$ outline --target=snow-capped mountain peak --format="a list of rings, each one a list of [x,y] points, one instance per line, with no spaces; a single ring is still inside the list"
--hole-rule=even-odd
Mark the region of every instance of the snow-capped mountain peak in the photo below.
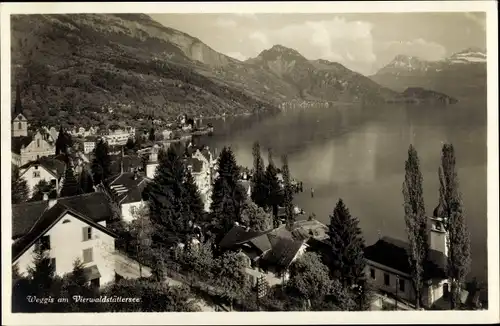
[[[446,60],[452,64],[480,63],[486,63],[487,58],[486,51],[478,48],[469,48],[464,50],[463,50],[454,54]]]

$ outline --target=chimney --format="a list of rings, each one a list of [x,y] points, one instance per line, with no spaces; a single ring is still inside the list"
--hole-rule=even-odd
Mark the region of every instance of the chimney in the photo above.
[[[57,199],[53,198],[54,199],[50,199],[49,198],[48,203],[47,209],[51,209],[57,202]]]

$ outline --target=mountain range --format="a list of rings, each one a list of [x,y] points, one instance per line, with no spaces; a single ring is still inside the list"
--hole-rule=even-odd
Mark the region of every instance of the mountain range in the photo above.
[[[442,60],[436,61],[426,61],[414,56],[398,55],[388,64],[381,69],[374,75],[369,77],[374,81],[384,86],[398,91],[402,91],[409,87],[421,87],[445,93],[455,97],[467,97],[486,94],[486,74],[487,70],[486,63],[487,57],[485,49],[473,48],[467,48],[448,57]]]
[[[16,15],[11,17],[12,88],[19,84],[26,114],[48,120],[59,120],[72,124],[94,124],[102,121],[102,112],[108,112],[105,108],[119,108],[110,116],[106,116],[106,123],[118,123],[132,119],[134,121],[153,116],[163,118],[176,116],[181,113],[214,116],[276,111],[279,105],[290,101],[309,102],[355,102],[372,103],[385,102],[401,95],[402,90],[391,86],[390,77],[397,76],[390,67],[369,78],[348,69],[341,64],[324,60],[309,60],[293,49],[277,45],[263,51],[257,56],[242,62],[215,51],[200,40],[180,31],[166,27],[144,14],[66,14],[62,15]]]

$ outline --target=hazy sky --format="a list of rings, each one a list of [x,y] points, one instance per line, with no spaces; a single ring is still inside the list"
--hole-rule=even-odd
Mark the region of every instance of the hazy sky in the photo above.
[[[349,68],[364,74],[372,74],[390,61],[398,54],[414,55],[429,60],[438,60],[469,47],[486,48],[485,13],[465,13],[391,13],[351,14],[152,14],[153,18],[166,26],[174,28],[198,38],[215,50],[241,60],[256,56],[263,50],[275,44],[279,44],[296,49],[308,59],[317,59],[321,58],[342,63]]]

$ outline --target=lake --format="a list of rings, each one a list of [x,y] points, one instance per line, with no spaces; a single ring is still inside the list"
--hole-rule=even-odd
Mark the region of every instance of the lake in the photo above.
[[[448,107],[390,105],[379,107],[365,107],[353,105],[343,105],[327,108],[294,109],[271,116],[251,116],[230,118],[214,121],[215,134],[202,140],[213,149],[219,150],[226,145],[231,146],[240,165],[252,166],[252,145],[256,140],[261,144],[263,158],[267,163],[267,147],[273,149],[275,163],[281,165],[281,155],[287,154],[292,177],[304,182],[304,192],[295,197],[294,203],[305,210],[307,215],[314,211],[317,219],[327,224],[337,200],[342,197],[354,217],[358,217],[367,245],[374,243],[381,234],[406,240],[403,205],[402,186],[404,179],[404,165],[409,144],[413,144],[418,151],[424,180],[424,196],[427,215],[431,214],[438,202],[438,172],[442,144],[449,141],[455,147],[460,185],[471,238],[472,256],[473,261],[470,275],[487,280],[487,243],[486,239],[487,203],[487,162],[486,101],[463,101]],[[310,188],[314,188],[314,198],[311,197]]]

